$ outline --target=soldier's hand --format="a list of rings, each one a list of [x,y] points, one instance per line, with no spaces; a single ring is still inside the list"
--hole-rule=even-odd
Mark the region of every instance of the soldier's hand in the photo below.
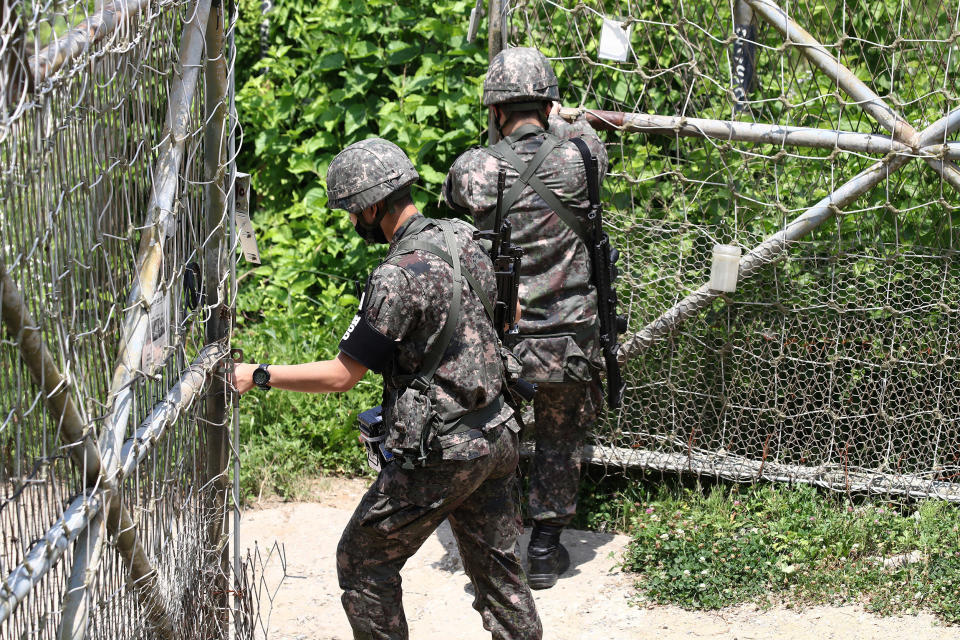
[[[257,366],[256,364],[246,363],[236,363],[234,367],[234,373],[233,384],[237,391],[242,395],[254,387],[253,378],[253,373]]]

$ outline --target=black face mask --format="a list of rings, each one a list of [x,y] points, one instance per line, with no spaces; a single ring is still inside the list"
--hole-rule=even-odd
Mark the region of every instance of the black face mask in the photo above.
[[[380,223],[385,215],[386,211],[385,206],[376,214],[373,224],[368,224],[364,221],[362,212],[358,215],[354,228],[357,233],[368,245],[377,244],[387,244],[388,241],[381,227]]]

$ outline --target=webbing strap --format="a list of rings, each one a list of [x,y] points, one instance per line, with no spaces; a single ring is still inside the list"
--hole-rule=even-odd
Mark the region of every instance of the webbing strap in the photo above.
[[[451,257],[444,249],[430,242],[417,240],[412,240],[402,244],[401,250],[393,255],[402,255],[416,250],[420,250],[435,255],[453,268],[453,261]],[[484,291],[481,284],[469,270],[462,270],[462,275],[479,299],[489,318],[493,321],[493,307],[489,298]]]
[[[557,137],[548,136],[523,171],[519,170],[523,163],[517,154],[508,146],[501,150],[504,156],[520,174],[518,180],[514,182],[503,197],[503,207],[505,211],[509,211],[519,197],[524,188],[533,180],[540,181],[535,175],[536,171],[547,157],[561,142]]]
[[[452,262],[453,274],[453,295],[445,323],[435,343],[425,356],[421,366],[421,376],[429,383],[441,362],[448,346],[459,323],[461,313],[463,281],[459,250],[452,228],[447,224],[439,225],[443,231],[445,243]]]
[[[524,162],[509,144],[516,141],[512,135],[489,148],[491,153],[511,164],[520,175],[518,181],[513,184],[503,198],[504,210],[509,212],[524,187],[528,185],[541,197],[547,205],[580,239],[587,246],[589,239],[579,218],[534,174],[546,157],[563,141],[545,131],[546,135],[544,142],[529,164]],[[532,125],[525,125],[513,134],[518,134],[526,127],[532,127]]]
[[[478,297],[489,318],[493,321],[493,308],[488,297],[477,280],[469,270],[462,268],[459,251],[452,225],[447,220],[434,220],[425,218],[413,221],[405,234],[409,239],[401,239],[386,262],[392,262],[400,256],[419,250],[435,255],[449,265],[453,270],[453,296],[446,320],[440,334],[424,358],[418,376],[429,383],[440,364],[459,322],[462,305],[462,297],[463,281],[465,280]],[[418,240],[414,236],[432,223],[443,230],[445,249],[426,241]]]
[[[579,149],[584,166],[586,174],[588,189],[588,195],[591,205],[595,207],[599,204],[599,166],[595,172],[593,166],[594,158],[586,142],[581,137],[575,137],[570,140]]]
[[[498,416],[504,407],[505,401],[502,393],[491,402],[483,407],[463,414],[449,421],[445,421],[438,431],[437,436],[449,436],[463,433],[467,431],[476,430],[481,430]]]

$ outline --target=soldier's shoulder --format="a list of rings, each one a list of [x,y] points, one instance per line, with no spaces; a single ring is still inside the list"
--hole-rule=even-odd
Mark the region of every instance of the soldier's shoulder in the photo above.
[[[493,158],[485,147],[475,146],[463,152],[455,161],[451,167],[450,174],[464,174],[482,170],[484,164]]]
[[[472,239],[473,232],[477,230],[475,226],[464,220],[456,218],[449,218],[447,220],[453,227],[456,232],[469,235]]]
[[[393,289],[400,289],[407,288],[413,280],[413,279],[403,263],[403,259],[412,254],[408,254],[396,260],[383,262],[374,269],[370,278],[371,285],[376,288]]]

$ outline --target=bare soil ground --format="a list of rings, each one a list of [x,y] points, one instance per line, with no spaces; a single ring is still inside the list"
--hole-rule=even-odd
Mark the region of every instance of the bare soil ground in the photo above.
[[[547,640],[705,639],[710,640],[796,640],[819,639],[854,640],[901,638],[916,640],[960,640],[960,628],[943,626],[931,615],[880,618],[863,610],[860,606],[758,609],[748,604],[712,612],[688,611],[674,607],[635,605],[634,575],[622,573],[616,565],[629,539],[625,536],[573,530],[564,532],[562,540],[571,553],[573,567],[552,589],[534,592]],[[258,545],[262,551],[279,542],[286,556],[286,578],[279,559],[269,561],[265,578],[276,590],[269,619],[270,640],[349,640],[352,636],[340,604],[334,557],[340,534],[368,483],[364,480],[324,479],[312,482],[304,493],[310,502],[264,502],[245,512],[240,530],[244,548]],[[472,590],[463,570],[450,529],[444,524],[402,570],[405,610],[413,640],[479,640],[491,637],[482,628],[479,615],[471,608]]]

